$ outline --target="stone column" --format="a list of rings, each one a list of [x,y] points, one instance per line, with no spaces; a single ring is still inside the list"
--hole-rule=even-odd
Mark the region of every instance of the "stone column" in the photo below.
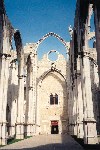
[[[99,89],[98,94],[99,96],[97,97],[100,97],[100,2],[97,0],[95,3],[94,16],[95,14],[95,29],[96,43],[97,59],[98,70],[99,78]],[[100,115],[100,99],[98,102],[99,112],[99,117]]]
[[[0,57],[0,144],[2,145],[6,145],[7,143],[7,126],[6,117],[7,113],[6,115],[7,99],[7,94],[8,86],[9,70],[9,57],[11,57],[9,53],[11,52],[9,52],[10,48],[10,44],[9,42],[10,38],[9,35],[9,31],[6,26],[6,22],[7,23],[5,19],[4,22],[3,31],[3,35],[2,39],[3,38],[2,42],[1,46],[2,44],[2,48],[0,52],[1,52],[0,55],[1,59]]]
[[[77,136],[77,81],[75,75],[74,76],[74,81],[73,94],[73,114],[74,128],[74,135]],[[74,74],[75,74],[75,73],[74,72]]]
[[[98,70],[99,76],[99,89],[100,87],[100,2],[98,1],[96,2],[95,3],[95,10],[94,8],[95,12],[94,10],[95,20],[95,29],[96,43],[97,57]]]
[[[97,136],[96,126],[96,122],[94,118],[93,107],[92,94],[91,90],[91,86],[90,69],[90,62],[89,58],[88,43],[87,44],[88,40],[88,31],[87,22],[85,25],[84,38],[84,40],[83,53],[81,65],[82,71],[82,89],[84,110],[83,109],[84,114],[84,118],[83,122],[84,128],[84,143],[87,144],[94,144],[98,143]]]
[[[82,58],[78,57],[77,62],[77,87],[78,91],[77,95],[78,93],[77,98],[77,137],[79,138],[83,138],[84,134],[83,129],[83,103],[82,94],[81,79],[80,61],[82,61],[80,59]]]
[[[33,94],[32,92],[33,96],[32,94],[33,100],[33,121],[35,125],[34,124],[33,132],[36,133],[37,131],[37,116],[38,118],[37,113],[37,50],[35,47],[33,52],[32,56],[33,55],[31,59],[32,59],[33,73],[32,83],[33,85]]]
[[[20,73],[18,75],[18,93],[17,108],[17,115],[16,130],[16,139],[23,139],[24,137],[24,84],[23,69],[23,64],[24,66],[23,61],[24,58],[23,58],[18,65],[21,69],[20,68]],[[23,55],[22,57],[24,57]]]
[[[99,88],[98,90],[99,86],[99,79],[98,70],[98,66],[95,64],[93,64],[93,67],[94,71],[93,69],[94,73],[93,76],[94,74],[94,82],[93,86],[94,98],[93,96],[94,108],[95,118],[97,122],[96,124],[97,124],[98,135],[99,135],[100,129],[100,114],[99,111],[100,111],[99,107],[100,109],[99,104],[99,99],[98,92]]]
[[[72,82],[73,78],[72,80],[73,76],[73,67],[72,62],[73,64],[72,53],[72,42],[71,40],[70,45],[71,45],[69,53],[69,94],[68,107],[68,111],[69,125],[69,133],[70,135],[74,135],[74,127],[73,112],[73,100],[74,102],[73,90],[74,86],[73,88],[73,80]]]
[[[34,125],[33,119],[33,115],[34,111],[33,113],[34,104],[33,91],[33,85],[32,81],[33,77],[33,70],[32,61],[31,57],[33,57],[29,55],[27,61],[27,98],[26,103],[27,101],[26,105],[27,109],[27,123],[26,121],[27,125],[27,136],[29,136],[33,135],[33,127],[34,129],[33,125]]]
[[[26,99],[27,103],[26,105],[27,109],[27,114],[26,118],[27,117],[26,121],[27,125],[27,136],[31,136],[35,134],[36,132],[36,107],[37,103],[36,105],[37,89],[36,91],[37,87],[36,81],[37,73],[37,55],[35,50],[33,48],[33,52],[28,56],[27,63],[27,101]]]
[[[24,72],[24,53],[22,43],[20,32],[17,30],[14,35],[15,43],[17,52],[18,66],[18,91],[17,106],[17,115],[16,130],[16,139],[23,139],[24,137],[24,124],[25,120],[24,116],[25,118],[24,113],[24,74],[23,76]]]
[[[72,87],[70,85],[69,90],[69,94],[68,107],[68,111],[69,125],[69,134],[71,135],[75,134],[73,132],[73,120],[72,122],[73,115],[72,110],[73,112],[73,106],[72,101],[73,103],[73,98]],[[71,83],[70,82],[70,84],[71,84]]]
[[[10,83],[9,87],[10,85],[11,99],[11,103],[10,101],[11,109],[11,115],[10,130],[10,136],[14,136],[15,134],[15,127],[17,116],[17,101],[18,87],[18,75],[17,77],[18,73],[18,69],[16,64],[16,60],[14,60],[11,62],[10,71],[10,81],[9,85]]]
[[[26,108],[25,117],[26,131],[25,135],[30,136],[31,132],[30,131],[30,124],[29,120],[31,119],[29,119],[30,115],[29,117],[30,109],[29,110],[30,107],[30,99],[29,94],[30,96],[29,92],[30,94],[30,90],[32,90],[32,87],[30,87],[30,74],[32,69],[31,66],[32,68],[31,63],[30,54],[27,59],[27,71],[26,84]]]
[[[9,71],[9,58],[6,58],[5,61],[5,67],[3,81],[4,82],[3,89],[3,93],[2,100],[3,98],[2,107],[2,121],[3,119],[2,126],[2,145],[8,144],[7,143],[7,128],[6,123],[7,125],[6,119],[6,115],[8,114],[6,114],[7,100],[7,95],[8,85]]]
[[[1,101],[0,110],[0,135],[1,133],[0,138],[0,144],[2,145],[6,145],[7,143],[7,132],[6,123],[7,125],[6,118],[6,113],[7,99],[7,94],[8,82],[9,70],[8,72],[9,63],[9,59],[3,55],[1,61],[1,73],[0,78],[1,76],[0,87],[0,93],[1,91],[0,96],[0,103]]]

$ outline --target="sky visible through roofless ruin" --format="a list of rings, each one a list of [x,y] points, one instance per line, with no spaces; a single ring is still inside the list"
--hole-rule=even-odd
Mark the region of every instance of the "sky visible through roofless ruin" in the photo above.
[[[25,43],[29,43],[36,42],[43,36],[49,32],[53,32],[61,36],[64,40],[69,41],[70,41],[70,38],[68,30],[69,25],[73,25],[71,26],[73,27],[75,12],[76,0],[5,0],[5,3],[7,14],[14,28],[19,29],[21,33],[23,42],[23,45],[25,45]],[[38,51],[39,57],[40,59],[42,57],[43,53],[46,53],[51,50],[54,49],[60,52],[65,55],[66,51],[64,46],[55,38],[54,37],[50,37],[48,38],[40,44]]]

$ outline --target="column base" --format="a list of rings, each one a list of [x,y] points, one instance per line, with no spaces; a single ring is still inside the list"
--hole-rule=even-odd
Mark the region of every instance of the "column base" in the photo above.
[[[15,134],[15,126],[11,126],[9,127],[10,129],[10,136],[14,136]]]
[[[74,135],[74,124],[70,124],[69,127],[69,133],[70,135]]]
[[[83,123],[84,127],[84,144],[98,144],[98,140],[96,126],[96,121],[92,119],[90,120],[91,119],[87,120],[89,119],[85,120]]]
[[[83,126],[83,122],[79,123],[78,122],[77,129],[77,138],[83,139],[84,135]]]
[[[32,136],[36,134],[36,126],[34,125],[32,125],[31,130],[31,136]]]
[[[16,127],[16,139],[24,139],[24,125],[22,124],[17,124]]]
[[[0,145],[7,145],[7,139],[1,139],[0,137]]]
[[[27,136],[31,136],[31,125],[28,125],[27,128]]]
[[[7,139],[2,139],[2,141],[1,145],[7,145]]]
[[[35,125],[35,134],[37,134],[37,135],[41,133],[41,129],[40,125]]]
[[[35,135],[35,125],[31,124],[33,125],[27,125],[27,136],[31,136]]]
[[[98,138],[96,137],[87,137],[88,143],[86,144],[98,144]]]
[[[77,124],[75,124],[74,127],[74,135],[77,136]]]
[[[4,123],[0,123],[0,145],[7,145],[7,127],[5,121]]]

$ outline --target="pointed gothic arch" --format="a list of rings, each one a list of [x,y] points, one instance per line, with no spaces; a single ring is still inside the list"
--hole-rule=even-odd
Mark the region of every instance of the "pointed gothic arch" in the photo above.
[[[65,81],[67,85],[67,82],[64,76],[58,69],[54,68],[54,70],[52,70],[52,68],[48,70],[42,74],[38,80],[38,83],[36,84],[42,83],[42,82],[49,73],[54,72],[55,72],[61,75],[64,80],[65,80]]]
[[[36,44],[37,44],[37,49],[41,43],[46,39],[51,36],[55,37],[57,39],[64,45],[66,49],[69,49],[69,42],[67,42],[61,37],[57,34],[53,32],[50,32],[46,34],[40,39],[38,41]]]

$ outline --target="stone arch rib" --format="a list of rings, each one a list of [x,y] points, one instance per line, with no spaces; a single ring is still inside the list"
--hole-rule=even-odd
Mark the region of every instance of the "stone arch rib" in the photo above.
[[[48,33],[42,37],[42,38],[38,40],[37,44],[38,46],[46,39],[51,36],[52,36],[58,39],[65,47],[66,49],[67,47],[67,42],[61,37],[57,34],[53,32],[50,32]]]
[[[57,69],[51,70],[53,69],[50,69],[48,70],[41,75],[39,79],[37,85],[40,81],[42,84],[42,82],[45,78],[50,72],[56,72],[62,76],[66,83],[67,83],[67,82],[63,74]]]

